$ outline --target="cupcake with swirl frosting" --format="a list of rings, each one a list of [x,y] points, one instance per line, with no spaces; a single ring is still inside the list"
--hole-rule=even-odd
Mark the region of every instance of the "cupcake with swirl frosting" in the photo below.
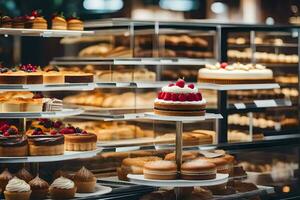
[[[75,183],[77,187],[77,192],[80,193],[90,193],[94,192],[96,184],[97,179],[96,178],[93,173],[84,167],[82,167],[79,171],[75,173],[74,180]]]
[[[30,199],[31,191],[30,185],[25,182],[25,181],[20,179],[16,177],[14,177],[14,178],[10,180],[6,186],[4,193],[5,199],[8,200],[28,200]]]
[[[29,182],[29,184],[31,188],[32,192],[31,197],[33,199],[45,199],[48,194],[49,186],[49,184],[45,181],[42,179],[37,175],[34,179]]]
[[[0,174],[0,189],[2,193],[5,189],[5,188],[9,181],[10,180],[13,178],[12,174],[9,172],[7,168]]]
[[[34,178],[33,177],[25,168],[23,168],[19,170],[16,175],[18,178],[23,180],[28,183],[30,181]]]
[[[51,185],[49,190],[50,194],[50,196],[54,199],[69,199],[74,198],[76,190],[76,187],[73,181],[64,177],[60,177],[56,179],[55,179]]]

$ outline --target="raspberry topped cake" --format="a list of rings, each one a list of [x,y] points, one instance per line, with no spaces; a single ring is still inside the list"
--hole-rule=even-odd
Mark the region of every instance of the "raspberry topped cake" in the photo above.
[[[203,116],[205,113],[206,100],[202,96],[198,88],[193,84],[186,84],[183,79],[179,79],[176,83],[172,83],[167,86],[164,86],[158,94],[158,98],[154,101],[154,112],[155,114],[171,116]]]
[[[206,65],[205,68],[201,68],[198,73],[198,78],[199,82],[203,82],[223,84],[234,84],[255,83],[268,83],[273,82],[273,74],[272,70],[268,69],[264,66],[260,64],[246,64],[236,63],[230,64],[223,62],[225,63],[217,63],[213,65]]]

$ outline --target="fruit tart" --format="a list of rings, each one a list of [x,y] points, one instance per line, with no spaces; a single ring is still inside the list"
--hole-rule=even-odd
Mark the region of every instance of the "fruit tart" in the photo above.
[[[60,132],[62,134],[65,136],[65,150],[70,151],[84,151],[95,150],[96,148],[97,137],[95,134],[89,133],[77,127],[78,128],[76,128],[72,126],[68,126],[68,127],[61,129]]]
[[[52,130],[57,132],[59,129],[63,127],[63,123],[61,121],[57,120],[58,121],[53,121],[49,119],[41,118],[40,118],[36,120],[31,122],[30,128],[27,130],[26,135],[32,135],[36,128],[40,128],[43,132],[51,134],[51,132]]]
[[[154,113],[161,115],[174,116],[201,116],[205,114],[206,100],[202,96],[197,87],[193,84],[186,84],[183,79],[179,79],[175,84],[173,83],[163,87],[161,91],[158,93],[158,97],[155,99],[154,106]]]

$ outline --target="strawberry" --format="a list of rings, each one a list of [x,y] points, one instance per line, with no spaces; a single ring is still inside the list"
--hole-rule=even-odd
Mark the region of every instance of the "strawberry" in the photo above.
[[[164,97],[164,100],[171,100],[171,93],[166,93]]]
[[[222,62],[220,66],[221,68],[225,69],[228,65],[228,63],[224,62]]]
[[[52,135],[56,135],[57,133],[57,131],[55,130],[53,130],[49,133]]]
[[[176,87],[177,86],[181,88],[183,88],[185,85],[185,81],[183,79],[179,79],[176,83]]]
[[[186,95],[184,94],[179,94],[178,98],[180,102],[181,101],[186,101],[187,99]]]
[[[200,102],[202,99],[202,94],[201,93],[197,93],[197,95],[199,99]]]
[[[178,101],[178,94],[176,93],[172,93],[171,98],[172,101]]]
[[[195,95],[193,93],[189,93],[188,95],[187,93],[187,100],[190,101],[195,101]]]
[[[167,86],[170,87],[171,87],[175,85],[176,84],[172,83]]]
[[[158,95],[158,99],[163,99],[163,95],[164,93],[163,92],[159,92]]]
[[[195,85],[194,87],[194,84],[189,84],[188,87],[192,89],[194,89]]]

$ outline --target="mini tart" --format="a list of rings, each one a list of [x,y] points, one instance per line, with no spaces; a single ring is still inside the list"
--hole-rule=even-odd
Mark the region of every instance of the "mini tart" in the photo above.
[[[63,17],[59,16],[55,16],[52,20],[52,26],[51,28],[55,30],[67,30],[67,23],[65,19]]]
[[[143,174],[143,170],[145,163],[152,161],[154,161],[163,160],[159,157],[153,156],[149,156],[145,157],[141,157],[129,158],[125,158],[122,162],[121,167],[117,169],[118,178],[121,180],[125,180],[126,181],[128,180],[127,177],[128,174]]]
[[[94,78],[92,73],[88,73],[72,72],[63,72],[64,74],[66,84],[67,83],[90,83],[94,81]]]
[[[29,182],[30,187],[32,191],[31,196],[32,199],[45,199],[47,197],[49,189],[49,184],[38,176],[37,176]]]
[[[10,136],[6,137],[0,136],[0,156],[3,157],[19,157],[28,155],[28,144],[27,137],[25,136]]]
[[[21,180],[16,177],[15,177],[9,181],[5,189],[4,194],[6,200],[29,200],[31,192],[30,187],[25,181]]]
[[[183,163],[181,167],[181,171],[180,174],[182,179],[191,180],[206,180],[215,179],[216,177],[216,171],[217,173],[216,165],[210,162],[202,160],[191,160],[193,161],[188,161]]]
[[[81,20],[77,19],[71,19],[67,21],[67,26],[68,30],[84,31],[82,30],[84,30],[83,23]]]
[[[73,181],[69,179],[62,177],[58,177],[60,178],[55,179],[51,185],[49,190],[50,196],[54,199],[69,199],[74,198],[75,194],[75,193],[77,189]]]
[[[77,192],[80,193],[89,193],[94,192],[96,184],[97,179],[96,178],[93,173],[84,167],[82,167],[79,171],[75,173],[74,177],[74,181],[77,188]]]
[[[0,188],[1,192],[0,193],[5,190],[5,188],[9,181],[10,180],[13,178],[12,174],[9,172],[7,168],[0,174]]]
[[[217,171],[218,173],[222,173],[229,174],[231,170],[230,167],[231,167],[230,164],[227,159],[226,159],[222,157],[210,158],[202,157],[197,159],[202,160],[210,162],[216,165]]]
[[[63,84],[65,82],[65,78],[63,73],[61,72],[49,71],[51,72],[44,72],[43,75],[43,84]]]
[[[33,176],[24,168],[23,168],[19,170],[16,175],[19,179],[23,180],[28,183],[29,182],[33,179]]]
[[[170,161],[160,160],[162,161],[156,161],[148,162],[144,165],[144,169],[143,171],[145,180],[146,179],[167,180],[171,180],[176,179],[177,175],[177,166],[174,161]]]
[[[64,135],[65,139],[65,150],[68,151],[86,151],[95,150],[96,148],[97,136],[94,134],[88,133],[86,134],[66,134]]]
[[[55,155],[60,155],[64,153],[64,136],[62,135],[31,135],[33,136],[28,136],[29,150],[29,155],[36,156]]]
[[[33,20],[32,29],[47,29],[47,20],[46,22],[45,18],[41,17],[37,17]]]

